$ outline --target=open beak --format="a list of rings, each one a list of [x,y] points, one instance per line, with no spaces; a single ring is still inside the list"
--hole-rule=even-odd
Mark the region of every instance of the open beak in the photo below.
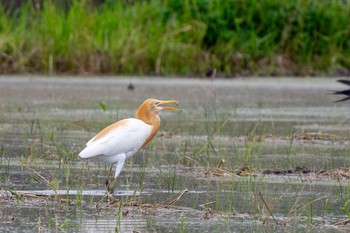
[[[162,102],[158,105],[161,107],[163,108],[161,109],[173,111],[178,110],[180,109],[176,107],[164,106],[162,105],[171,104],[175,104],[177,106],[179,105],[179,101],[175,100],[167,100],[163,101],[160,101]]]

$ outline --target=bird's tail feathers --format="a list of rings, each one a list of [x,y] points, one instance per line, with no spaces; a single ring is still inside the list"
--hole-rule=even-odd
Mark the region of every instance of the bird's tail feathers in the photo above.
[[[98,148],[94,146],[89,146],[84,149],[79,153],[79,157],[85,159],[89,159],[89,158],[97,156],[101,154],[100,148]]]

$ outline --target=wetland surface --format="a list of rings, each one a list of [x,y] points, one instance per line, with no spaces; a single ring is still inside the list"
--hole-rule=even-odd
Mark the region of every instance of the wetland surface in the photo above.
[[[255,78],[226,80],[168,79],[161,78],[63,77],[11,77],[0,77],[0,232],[259,232],[346,232],[350,230],[347,224],[350,214],[350,187],[349,102],[333,103],[342,97],[330,95],[332,90],[347,89],[333,79],[318,78],[292,79]],[[156,137],[148,147],[127,161],[119,178],[113,200],[99,202],[105,194],[105,180],[109,168],[107,164],[79,160],[77,155],[88,140],[107,125],[123,118],[132,117],[143,100],[150,97],[179,100],[182,111],[160,113],[161,128]]]

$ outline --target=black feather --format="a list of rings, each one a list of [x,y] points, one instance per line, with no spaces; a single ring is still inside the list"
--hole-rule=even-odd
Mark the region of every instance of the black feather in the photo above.
[[[335,91],[331,94],[342,95],[346,95],[346,97],[337,101],[334,102],[342,102],[350,99],[350,89],[346,89],[348,90],[336,91]],[[342,79],[343,80],[337,80],[337,82],[344,83],[342,84],[349,85],[350,87],[350,80],[346,80]]]
[[[350,87],[350,80],[337,80],[337,82],[344,83],[342,84],[349,85]]]

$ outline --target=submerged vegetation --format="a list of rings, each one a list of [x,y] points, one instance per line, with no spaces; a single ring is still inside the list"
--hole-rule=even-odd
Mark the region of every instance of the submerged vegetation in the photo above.
[[[60,73],[81,74],[121,74],[202,75],[214,73],[227,76],[240,75],[302,75],[325,74],[348,74],[350,69],[350,6],[346,1],[278,0],[250,0],[246,1],[232,0],[228,1],[214,0],[191,0],[180,1],[176,0],[160,1],[156,0],[140,1],[117,1],[107,0],[99,5],[94,5],[89,1],[56,1],[42,1],[43,5],[39,5],[39,1],[30,1],[12,11],[0,9],[0,73],[37,73],[56,74]]]

